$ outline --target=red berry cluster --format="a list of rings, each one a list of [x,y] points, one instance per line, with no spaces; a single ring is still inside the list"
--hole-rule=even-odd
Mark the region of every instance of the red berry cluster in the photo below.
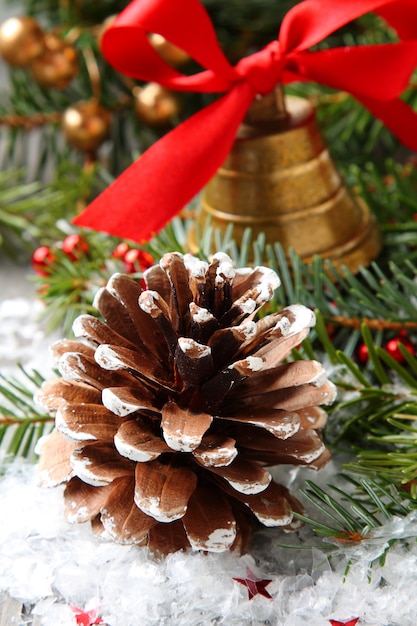
[[[399,336],[389,339],[383,346],[387,353],[400,364],[404,363],[406,360],[399,348],[399,344],[402,344],[411,355],[415,356],[415,348],[413,344],[407,336],[404,330],[399,332]],[[369,361],[369,352],[367,347],[365,344],[361,344],[357,350],[357,358],[360,363],[364,365]]]
[[[119,259],[123,262],[125,273],[134,273],[143,271],[152,266],[154,263],[153,257],[148,252],[134,248],[130,248],[126,242],[122,242],[114,250],[112,255],[114,259]]]
[[[34,251],[32,258],[32,268],[39,276],[47,276],[51,275],[56,259],[56,250],[59,249],[66,254],[71,261],[78,261],[84,254],[88,253],[88,245],[84,239],[78,234],[71,234],[53,248],[46,246],[41,246]]]

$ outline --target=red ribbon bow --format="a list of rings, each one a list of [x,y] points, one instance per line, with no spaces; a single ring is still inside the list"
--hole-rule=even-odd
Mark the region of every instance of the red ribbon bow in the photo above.
[[[259,52],[244,58],[232,68],[221,50],[210,18],[199,0],[133,0],[105,33],[102,40],[103,53],[112,65],[121,72],[144,81],[155,81],[168,88],[182,91],[227,92],[223,96],[185,121],[153,145],[78,216],[73,223],[140,242],[154,235],[197,194],[226,159],[235,138],[237,130],[254,98],[271,92],[278,82],[313,81],[350,93],[380,119],[408,147],[417,151],[417,115],[399,97],[406,87],[417,62],[417,0],[305,0],[292,8],[283,20],[278,38]],[[311,52],[307,50],[339,28],[369,11],[375,11],[394,28],[402,41],[396,43],[336,48]],[[148,39],[148,33],[158,33],[186,52],[207,70],[188,77],[168,66],[154,50]]]

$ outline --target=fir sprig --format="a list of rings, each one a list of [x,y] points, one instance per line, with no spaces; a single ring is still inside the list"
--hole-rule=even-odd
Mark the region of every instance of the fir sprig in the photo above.
[[[305,481],[305,487],[300,490],[311,510],[311,514],[294,513],[295,517],[311,527],[316,534],[324,538],[324,544],[320,545],[334,555],[340,554],[349,559],[347,572],[355,555],[356,547],[361,544],[363,550],[369,549],[370,566],[377,559],[382,566],[389,550],[400,538],[381,538],[377,530],[396,518],[405,518],[417,509],[417,503],[409,497],[409,493],[389,483],[367,479],[358,480],[352,475],[342,473],[339,477],[338,486],[327,484],[325,489],[310,481]],[[404,536],[401,540],[406,541],[410,537]],[[379,549],[374,549],[378,542]]]
[[[36,241],[40,238],[42,230],[42,213],[47,205],[52,216],[59,203],[59,196],[53,189],[48,188],[37,182],[27,183],[24,178],[23,171],[8,170],[0,173],[0,248],[14,260],[22,259],[26,252],[34,247]]]
[[[103,170],[95,166],[87,168],[66,164],[56,169],[53,179],[47,184],[39,182],[26,182],[29,176],[27,172],[10,168],[0,174],[0,249],[10,256],[13,261],[28,260],[34,249],[40,245],[51,245],[64,236],[63,228],[71,232],[69,220],[76,215],[96,189],[104,188]]]
[[[53,419],[36,405],[33,399],[33,394],[42,384],[44,380],[43,376],[35,370],[29,371],[19,365],[21,377],[13,377],[7,378],[0,374],[0,448],[4,459],[20,456],[33,459],[34,449],[39,438],[51,430],[53,423]]]

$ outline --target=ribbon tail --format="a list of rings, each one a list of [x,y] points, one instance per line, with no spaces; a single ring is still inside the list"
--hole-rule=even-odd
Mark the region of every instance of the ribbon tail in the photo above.
[[[140,242],[148,240],[166,225],[202,188],[225,160],[234,141],[238,127],[255,95],[246,80],[238,83],[224,96],[185,121],[157,142],[126,170],[72,222],[78,226],[88,227],[116,236]]]
[[[363,98],[357,98],[373,115],[383,122],[386,127],[402,142],[402,144],[413,151],[417,151],[417,113],[405,102],[399,99],[384,102]]]

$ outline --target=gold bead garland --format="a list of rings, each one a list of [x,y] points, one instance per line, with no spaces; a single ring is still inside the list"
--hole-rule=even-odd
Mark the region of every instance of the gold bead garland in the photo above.
[[[27,69],[36,82],[43,88],[65,89],[79,72],[78,54],[73,45],[75,36],[68,35],[63,39],[56,30],[45,32],[34,18],[26,16],[9,18],[0,27],[0,54],[11,67]],[[107,137],[110,129],[110,112],[100,105],[101,87],[101,78],[99,69],[93,52],[85,47],[82,52],[91,83],[92,97],[88,100],[72,104],[61,114],[57,112],[49,115],[36,114],[32,116],[7,115],[0,120],[0,124],[16,127],[24,127],[28,130],[43,124],[60,122],[64,135],[69,143],[79,150],[89,153],[94,153]],[[154,82],[140,86],[129,80],[129,87],[132,94],[135,114],[142,123],[152,128],[162,128],[176,124],[181,111],[181,101],[178,95]],[[175,68],[189,61],[189,55],[156,33],[151,33],[149,37],[151,44],[164,61]],[[100,28],[96,28],[98,45],[100,50],[102,35],[112,23],[116,16],[112,16],[104,21]],[[124,106],[130,104],[124,100]]]
[[[21,17],[14,17],[7,20],[0,26],[0,53],[9,66],[28,69],[35,80],[43,88],[65,89],[78,72],[78,64],[77,53],[74,47],[55,32],[45,33],[36,21],[30,17],[25,16]]]

